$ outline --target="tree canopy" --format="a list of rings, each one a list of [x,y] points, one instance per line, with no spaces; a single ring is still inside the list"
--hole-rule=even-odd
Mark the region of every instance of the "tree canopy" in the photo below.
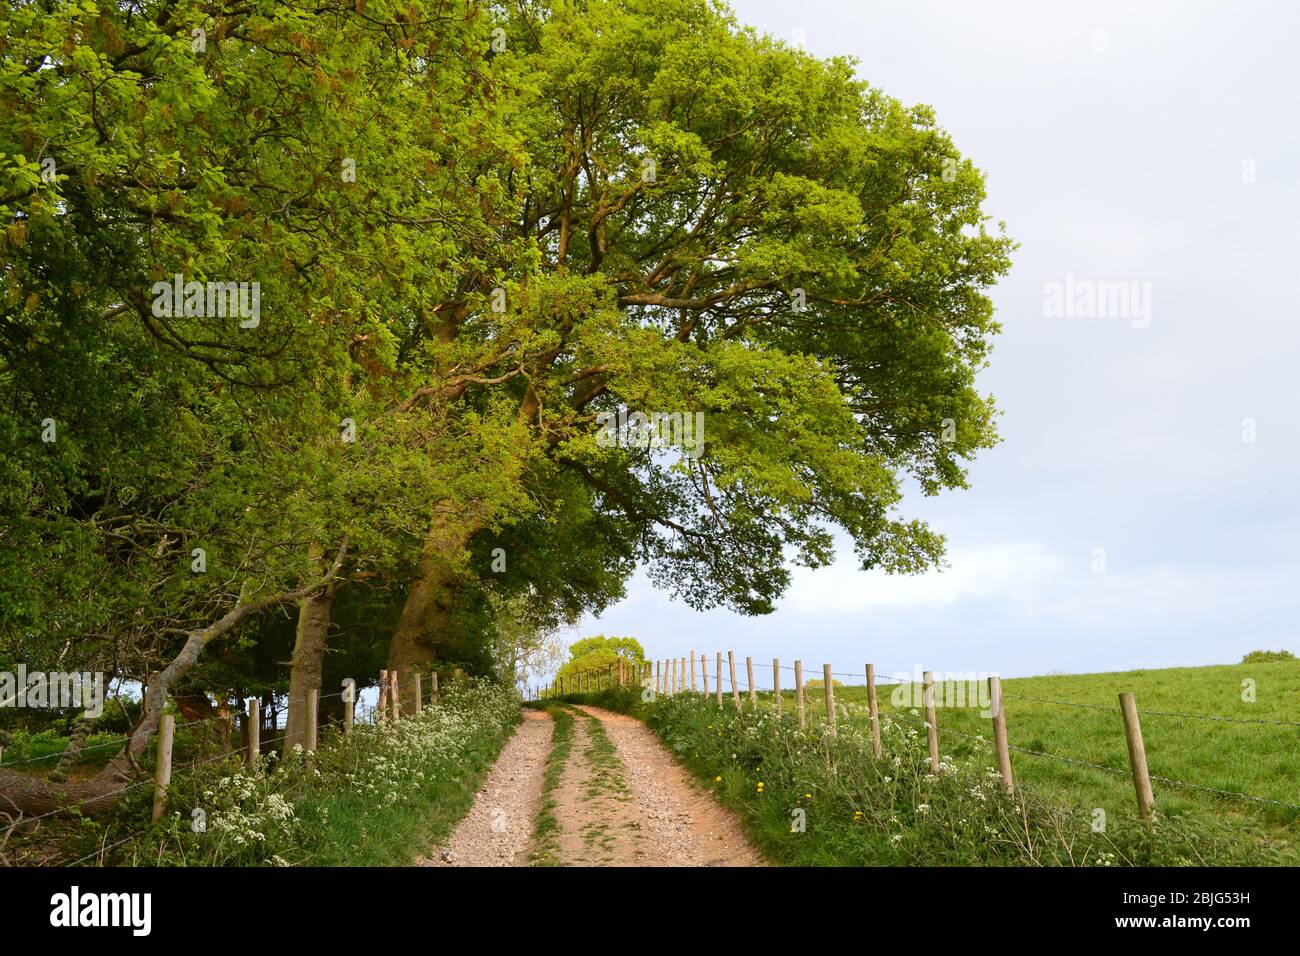
[[[4,4],[0,73],[0,664],[94,668],[126,682],[154,678],[127,755],[142,748],[170,694],[194,692],[218,702],[337,678],[339,663],[401,669],[451,665],[516,681],[523,665],[550,661],[549,636],[618,600],[635,568],[689,605],[767,614],[790,581],[790,564],[827,565],[837,528],[850,538],[861,566],[911,574],[942,560],[943,538],[901,512],[906,481],[927,495],[965,486],[967,461],[996,441],[994,402],[975,383],[997,329],[986,290],[1008,269],[1013,243],[985,214],[983,177],[923,106],[907,107],[860,79],[851,60],[818,58],[747,28],[708,0],[325,1],[309,10],[267,0],[222,7],[192,0]],[[575,658],[642,651],[594,637]]]

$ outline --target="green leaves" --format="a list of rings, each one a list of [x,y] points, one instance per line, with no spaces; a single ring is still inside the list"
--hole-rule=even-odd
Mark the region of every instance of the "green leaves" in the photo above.
[[[541,274],[596,276],[616,294],[621,318],[595,306],[549,326],[564,346],[529,361],[529,378],[549,413],[554,457],[581,473],[596,491],[598,507],[642,527],[639,553],[654,577],[699,607],[720,603],[765,612],[785,583],[784,555],[815,565],[829,560],[827,525],[849,530],[863,564],[910,572],[938,560],[943,542],[920,524],[893,517],[903,476],[913,477],[927,493],[965,484],[961,461],[995,440],[992,404],[972,387],[995,329],[983,288],[1006,270],[1011,242],[985,232],[981,175],[955,150],[926,107],[907,108],[859,81],[846,60],[824,61],[738,29],[728,17],[703,3],[620,1],[557,8],[516,47],[513,76],[532,74],[530,107],[511,116],[533,153],[522,225],[538,246]],[[597,450],[588,415],[627,410],[705,412],[707,449],[697,462],[637,447]]]
[[[451,603],[470,639],[490,628],[496,609],[528,600],[527,626],[552,627],[616,600],[636,563],[691,604],[768,612],[789,581],[788,560],[816,567],[832,560],[832,528],[847,530],[863,565],[917,572],[941,558],[942,538],[898,513],[905,478],[929,493],[964,485],[966,460],[996,440],[994,404],[975,387],[996,329],[985,288],[1007,270],[1012,243],[986,223],[982,177],[923,107],[906,107],[857,79],[850,61],[818,59],[747,30],[704,0],[628,0],[457,7],[383,0],[310,12],[266,1],[229,9],[157,0],[127,8],[84,3],[9,9],[0,55],[0,397],[4,398],[1,546],[57,554],[62,570],[29,584],[37,559],[9,556],[0,590],[50,642],[93,632],[94,654],[125,646],[126,670],[143,671],[174,634],[228,606],[241,581],[261,590],[292,586],[313,572],[308,545],[350,537],[356,568],[399,600],[435,522],[456,526],[433,558],[457,571]],[[154,310],[151,286],[179,275],[183,282],[258,282],[261,319]],[[619,413],[703,424],[702,440],[603,442],[597,423]],[[76,619],[55,611],[78,586],[95,592]],[[57,443],[38,440],[44,418],[59,422]],[[207,550],[208,572],[190,571],[194,547]],[[506,47],[488,56],[493,27],[505,29]],[[506,571],[491,570],[493,547],[509,554]]]

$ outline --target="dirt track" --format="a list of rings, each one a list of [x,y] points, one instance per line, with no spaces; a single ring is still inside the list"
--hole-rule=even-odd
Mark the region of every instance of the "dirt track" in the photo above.
[[[695,783],[648,728],[635,719],[592,707],[573,707],[572,749],[550,797],[554,828],[541,844],[534,838],[534,822],[541,807],[545,763],[551,748],[552,720],[540,712],[525,709],[525,719],[496,762],[470,810],[445,846],[434,848],[421,865],[488,866],[522,866],[535,862],[573,866],[762,866],[763,861],[746,840],[735,818]]]

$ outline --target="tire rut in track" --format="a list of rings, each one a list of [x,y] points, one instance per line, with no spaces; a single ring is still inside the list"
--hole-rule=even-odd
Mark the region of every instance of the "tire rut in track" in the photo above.
[[[427,856],[416,862],[421,866],[527,866],[533,824],[540,802],[544,766],[551,743],[552,721],[544,712],[524,709],[522,722],[505,745],[480,789],[470,810],[457,826],[445,845],[432,848]]]

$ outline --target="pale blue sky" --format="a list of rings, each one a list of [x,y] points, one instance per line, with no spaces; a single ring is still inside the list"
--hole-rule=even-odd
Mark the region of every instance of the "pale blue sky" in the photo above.
[[[1296,472],[1300,459],[1296,279],[1300,266],[1300,128],[1294,119],[1300,64],[1291,47],[1300,30],[1300,10],[1294,4],[953,2],[864,3],[845,0],[737,0],[738,18],[822,55],[853,54],[863,78],[904,102],[925,102],[988,178],[987,210],[1021,243],[1012,272],[992,293],[1004,329],[982,383],[1001,405],[1003,443],[974,462],[971,491],[905,500],[904,512],[926,518],[949,538],[951,569],[910,580],[857,572],[849,548],[835,567],[800,574],[775,615],[749,619],[724,611],[696,613],[635,579],[627,599],[578,631],[636,636],[652,658],[731,648],[768,663],[773,655],[854,672],[870,659],[882,670],[984,670],[1019,675],[1233,662],[1249,649],[1285,647],[1300,653]],[[1067,278],[1150,283],[1150,325],[1119,318],[1048,318],[1044,309],[1044,286]],[[1256,441],[1243,442],[1243,419],[1255,420]],[[1105,573],[1091,569],[1097,547],[1105,550]]]

